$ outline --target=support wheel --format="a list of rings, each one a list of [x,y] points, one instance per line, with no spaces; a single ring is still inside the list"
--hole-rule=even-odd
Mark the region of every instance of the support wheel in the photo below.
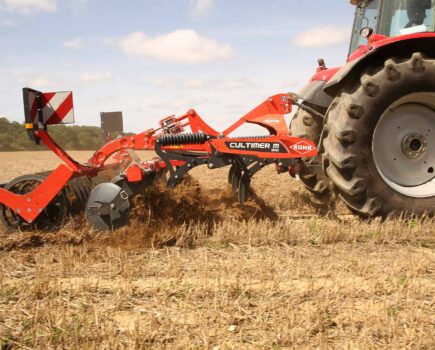
[[[398,60],[389,59],[373,73],[363,73],[360,78],[344,88],[341,93],[334,101],[327,115],[327,135],[324,142],[323,168],[335,186],[340,196],[352,210],[366,217],[395,215],[404,213],[410,215],[433,214],[435,206],[435,60],[425,57],[420,53],[415,53],[410,58]]]

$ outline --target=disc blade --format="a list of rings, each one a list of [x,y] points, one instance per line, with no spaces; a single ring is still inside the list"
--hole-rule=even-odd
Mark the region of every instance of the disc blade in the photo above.
[[[128,223],[130,210],[130,204],[128,198],[128,194],[118,186],[112,183],[102,183],[92,190],[89,197],[86,208],[86,217],[91,227],[98,231],[105,231],[121,227]]]

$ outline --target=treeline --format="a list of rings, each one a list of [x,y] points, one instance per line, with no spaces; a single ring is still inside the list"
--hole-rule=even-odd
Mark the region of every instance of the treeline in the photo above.
[[[56,125],[54,126],[49,126],[50,135],[63,147],[68,150],[96,150],[104,144],[101,128],[90,126],[76,126]],[[37,145],[29,139],[27,132],[23,124],[9,121],[5,118],[0,118],[0,151],[22,151],[43,150],[47,147],[43,145]]]

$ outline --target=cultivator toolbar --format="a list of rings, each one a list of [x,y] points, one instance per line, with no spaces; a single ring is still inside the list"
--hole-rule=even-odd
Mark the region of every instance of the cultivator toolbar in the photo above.
[[[284,116],[292,111],[292,103],[297,103],[297,96],[292,94],[278,94],[268,99],[221,133],[211,127],[192,109],[180,117],[170,116],[160,121],[160,127],[131,136],[120,137],[107,143],[90,158],[86,164],[80,164],[69,156],[49,135],[47,125],[69,122],[73,119],[72,92],[44,93],[27,88],[23,89],[26,125],[29,136],[37,145],[41,142],[53,151],[63,162],[52,172],[21,176],[0,187],[1,221],[9,229],[37,228],[50,229],[60,225],[66,217],[85,209],[89,225],[96,230],[105,230],[122,226],[128,223],[131,197],[142,192],[159,177],[166,173],[168,186],[172,188],[178,184],[186,173],[197,166],[204,165],[211,169],[229,166],[229,181],[240,204],[248,198],[251,177],[266,165],[275,164],[278,172],[297,175],[301,159],[314,156],[318,153],[313,142],[290,136]],[[269,136],[233,137],[229,136],[246,123],[257,124],[268,130]],[[143,161],[135,154],[136,150],[154,150],[157,156]]]

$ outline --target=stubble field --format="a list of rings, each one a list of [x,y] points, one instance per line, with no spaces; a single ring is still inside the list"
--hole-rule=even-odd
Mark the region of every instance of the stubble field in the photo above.
[[[234,201],[226,183],[227,169],[210,171],[205,168],[195,169],[188,180],[172,192],[159,186],[136,200],[132,225],[105,235],[90,232],[81,216],[71,219],[59,232],[13,233],[0,231],[0,349],[216,349],[380,349],[435,349],[435,221],[431,219],[414,220],[364,221],[353,216],[343,205],[332,199],[325,204],[316,199],[286,174],[277,175],[271,167],[257,174],[253,181],[254,198],[242,207]],[[22,152],[16,153],[0,153],[0,182],[27,173],[52,169],[59,161],[49,152]],[[81,162],[90,156],[90,152],[71,152]]]

